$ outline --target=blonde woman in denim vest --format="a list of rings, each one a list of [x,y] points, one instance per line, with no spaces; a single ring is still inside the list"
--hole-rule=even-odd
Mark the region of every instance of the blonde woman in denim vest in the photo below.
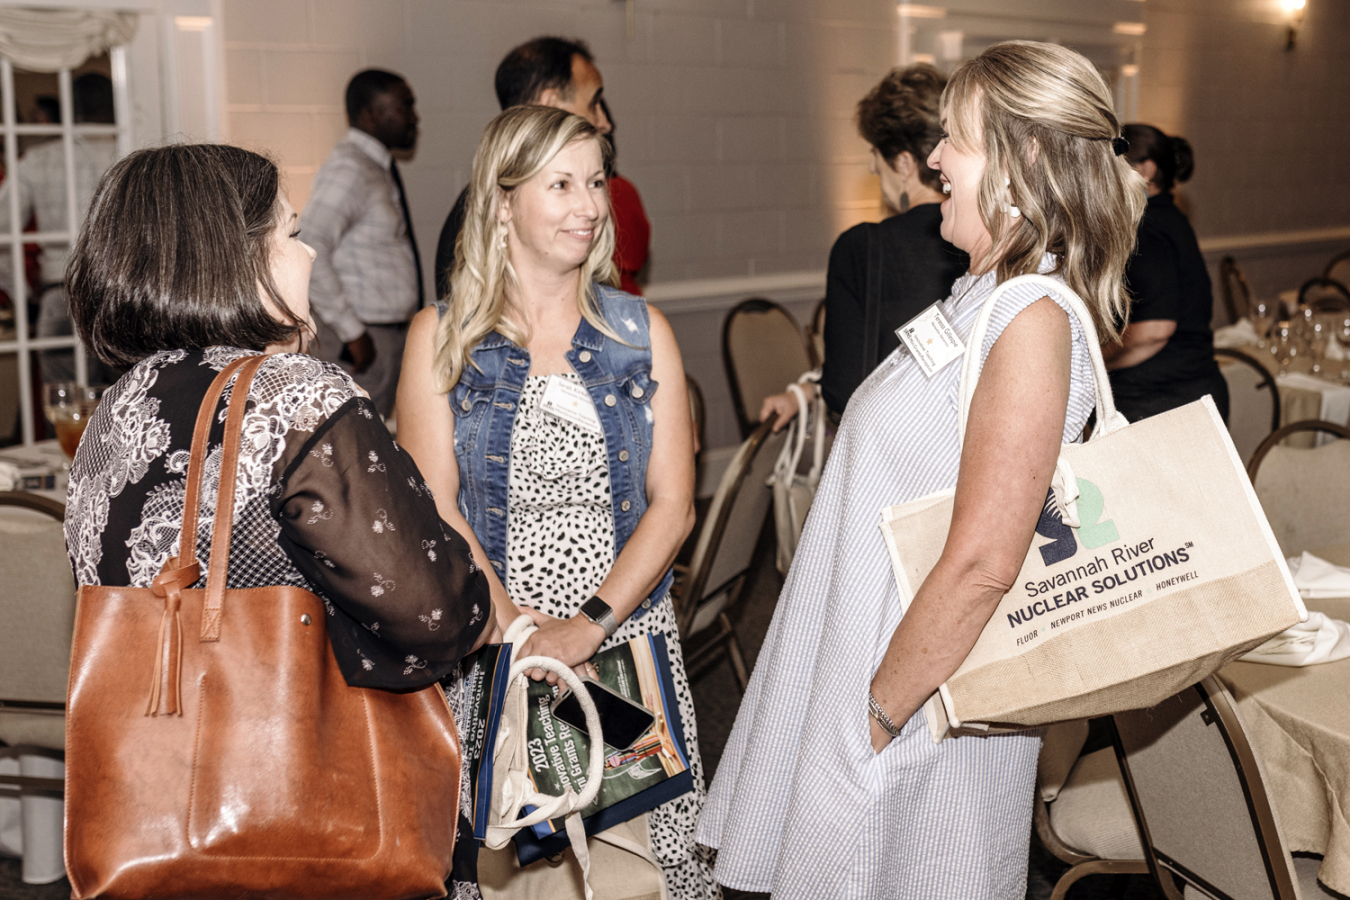
[[[609,146],[583,118],[546,107],[516,107],[489,123],[475,156],[465,225],[457,247],[448,298],[417,315],[410,329],[398,398],[399,440],[423,469],[443,518],[468,536],[477,562],[488,573],[498,628],[527,613],[539,627],[521,652],[555,657],[582,670],[596,651],[653,631],[666,634],[696,790],[651,811],[652,850],[663,866],[672,897],[718,897],[708,860],[691,839],[704,794],[694,717],[669,594],[672,561],[693,524],[693,438],[679,350],[667,320],[642,300],[617,290],[606,182]],[[553,401],[564,396],[579,401],[580,412],[564,418]]]

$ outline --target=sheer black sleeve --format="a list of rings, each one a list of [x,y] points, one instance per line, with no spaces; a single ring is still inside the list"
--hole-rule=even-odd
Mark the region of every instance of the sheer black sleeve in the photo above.
[[[349,685],[403,690],[423,686],[448,675],[473,645],[490,619],[490,600],[485,576],[474,564],[466,541],[440,519],[430,492],[411,457],[396,446],[367,398],[349,399],[319,427],[285,468],[272,499],[272,513],[280,521],[282,547],[326,603],[328,630],[338,663]]]

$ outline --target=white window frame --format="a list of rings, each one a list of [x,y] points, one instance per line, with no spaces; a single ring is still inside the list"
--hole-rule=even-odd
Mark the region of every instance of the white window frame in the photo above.
[[[77,381],[87,384],[88,360],[77,335],[29,338],[28,298],[23,247],[25,243],[72,245],[83,218],[83,210],[78,210],[73,151],[75,135],[115,135],[118,159],[132,150],[131,115],[126,47],[109,49],[116,125],[73,123],[72,77],[70,68],[57,71],[62,122],[58,125],[34,125],[17,123],[14,83],[14,67],[10,59],[0,56],[0,134],[4,139],[4,160],[7,180],[13,185],[18,173],[18,137],[40,135],[61,137],[64,147],[67,211],[67,229],[26,233],[21,230],[19,193],[12,185],[8,193],[9,231],[0,233],[0,252],[9,252],[13,281],[5,287],[13,300],[16,332],[14,340],[0,342],[0,355],[17,354],[21,420],[21,442],[26,446],[34,443],[36,412],[33,402],[32,357],[36,351],[74,348]]]

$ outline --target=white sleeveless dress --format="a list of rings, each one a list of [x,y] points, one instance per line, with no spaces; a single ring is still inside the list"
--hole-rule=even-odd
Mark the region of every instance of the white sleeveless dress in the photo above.
[[[511,436],[508,500],[506,590],[513,601],[561,618],[573,617],[604,581],[614,562],[614,518],[605,437],[543,413],[539,406],[549,376],[529,376],[523,389]],[[651,632],[666,634],[674,685],[696,790],[660,806],[648,813],[652,851],[663,866],[670,895],[677,900],[702,900],[721,896],[711,872],[711,853],[693,843],[693,832],[706,795],[692,697],[683,661],[672,602],[667,593],[644,617],[626,619],[602,650]],[[564,376],[580,384],[579,376],[570,372]]]
[[[775,899],[864,898],[1019,900],[1025,896],[1028,846],[1039,732],[986,738],[964,737],[933,744],[921,710],[879,755],[871,750],[866,704],[868,687],[901,617],[900,602],[879,525],[881,508],[954,486],[957,478],[959,361],[927,378],[903,347],[889,355],[855,392],[846,410],[800,544],[700,822],[698,840],[719,850],[716,873],[720,883],[747,891],[772,891]],[[1063,440],[1078,438],[1093,407],[1094,385],[1084,332],[1073,318],[1072,379]],[[944,308],[963,341],[997,282],[993,274],[958,279]],[[983,347],[967,349],[984,357],[1013,317],[1046,293],[1033,285],[1009,290],[1000,299]],[[1040,270],[1048,273],[1055,258],[1046,256]]]

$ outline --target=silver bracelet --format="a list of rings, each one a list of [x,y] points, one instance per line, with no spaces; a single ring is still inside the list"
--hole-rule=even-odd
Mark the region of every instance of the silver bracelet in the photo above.
[[[868,710],[870,714],[884,731],[893,738],[900,737],[901,731],[891,720],[875,696],[869,689],[868,698]]]

